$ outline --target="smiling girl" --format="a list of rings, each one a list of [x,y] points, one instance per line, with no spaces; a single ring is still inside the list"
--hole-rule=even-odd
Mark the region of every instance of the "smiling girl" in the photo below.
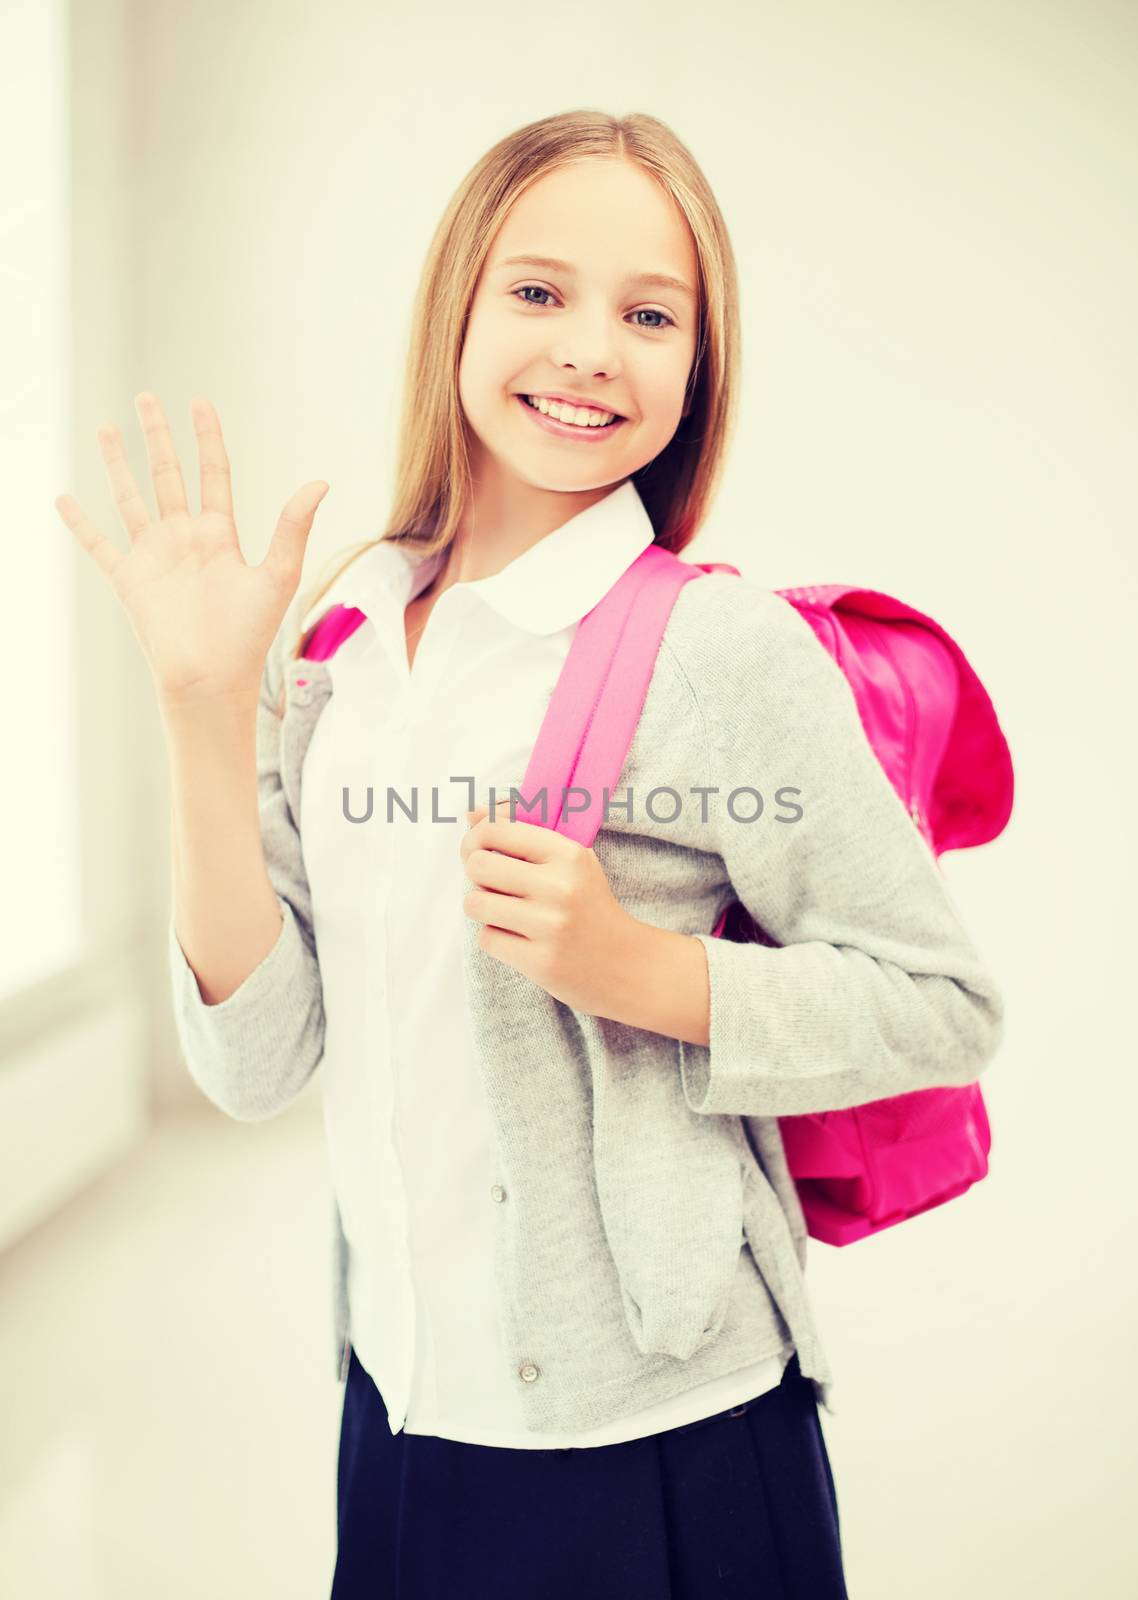
[[[192,514],[157,397],[138,396],[160,517],[152,523],[112,427],[99,438],[132,548],[123,555],[62,495],[60,513],[105,572],[129,614],[156,679],[172,767],[174,896],[169,941],[178,1028],[192,1077],[229,1116],[265,1119],[288,1107],[320,1064],[334,1198],[337,1361],[344,1388],[334,1600],[367,1595],[619,1600],[844,1596],[837,1501],[818,1412],[832,1378],[804,1285],[806,1227],[779,1135],[778,1116],[856,1105],[916,1088],[974,1082],[1000,1040],[1002,998],[960,923],[935,861],[864,736],[847,682],[796,610],[767,588],[718,571],[683,585],[672,609],[614,803],[591,849],[485,802],[520,782],[579,625],[650,544],[681,552],[706,519],[732,430],[738,372],[738,300],[731,246],[712,192],[688,150],[657,119],[586,111],[548,117],[504,137],[462,181],[432,239],[414,308],[393,507],[386,526],[301,602],[296,594],[321,482],[292,496],[259,567],[241,558],[221,429],[209,403],[195,402],[202,510]],[[642,801],[652,787],[727,792],[792,784],[802,804],[793,826],[690,805],[661,822]],[[710,937],[719,912],[738,899],[779,946]],[[314,628],[335,604],[355,609],[357,625],[332,655],[314,645]],[[434,792],[430,817],[392,799]],[[382,813],[361,801],[380,782],[389,790]]]

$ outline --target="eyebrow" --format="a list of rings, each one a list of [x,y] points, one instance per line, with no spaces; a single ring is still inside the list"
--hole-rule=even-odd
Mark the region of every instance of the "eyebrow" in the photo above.
[[[519,264],[543,268],[570,276],[576,276],[576,270],[572,264],[557,258],[525,254],[504,258],[494,266],[495,271],[507,266]],[[627,282],[676,290],[695,299],[695,292],[686,281],[671,274],[656,272],[629,274]]]

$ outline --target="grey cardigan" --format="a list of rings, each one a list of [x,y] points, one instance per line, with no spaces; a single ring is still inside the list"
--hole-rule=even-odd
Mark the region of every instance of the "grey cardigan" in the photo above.
[[[832,1375],[805,1290],[805,1220],[785,1158],[778,1117],[850,1106],[922,1088],[975,1082],[996,1051],[1003,1032],[1003,998],[961,922],[939,866],[865,738],[849,684],[806,622],[781,596],[727,573],[712,573],[681,588],[608,818],[592,846],[617,899],[639,920],[699,937],[709,965],[711,1038],[707,1048],[575,1011],[478,946],[479,924],[457,905],[439,915],[462,915],[470,1020],[497,1139],[495,1270],[502,1324],[528,1426],[536,1430],[584,1431],[770,1355],[798,1351],[801,1368],[830,1412]],[[265,661],[256,755],[265,859],[284,919],[274,948],[228,999],[207,1006],[169,922],[175,1021],[189,1071],[206,1096],[234,1119],[263,1120],[287,1108],[321,1062],[324,1028],[322,988],[298,823],[304,752],[333,683],[324,663],[288,659],[299,619],[295,600]],[[333,1200],[335,1353],[342,1382],[350,1343],[346,1238]],[[717,939],[708,931],[736,898],[782,948]],[[275,710],[283,673],[288,687],[283,718]]]

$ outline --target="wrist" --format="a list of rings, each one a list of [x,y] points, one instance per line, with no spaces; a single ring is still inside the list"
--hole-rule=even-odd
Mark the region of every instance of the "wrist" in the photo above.
[[[710,990],[706,954],[698,938],[649,924],[630,916],[612,968],[615,990],[607,1013],[611,1019],[686,1042],[706,1046],[709,1041]]]
[[[165,691],[159,691],[159,710],[164,725],[171,731],[183,730],[243,728],[249,725],[255,726],[260,690],[258,684],[251,687],[228,691],[214,691],[192,695],[173,694]]]

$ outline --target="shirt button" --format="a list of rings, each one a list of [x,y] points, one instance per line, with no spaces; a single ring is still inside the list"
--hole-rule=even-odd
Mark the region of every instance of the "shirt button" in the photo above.
[[[519,1369],[519,1374],[523,1381],[529,1383],[535,1381],[540,1374],[540,1370],[538,1366],[530,1361],[522,1365]]]
[[[490,1191],[492,1199],[496,1202],[502,1202],[505,1198],[505,1189],[499,1184],[494,1184]]]

